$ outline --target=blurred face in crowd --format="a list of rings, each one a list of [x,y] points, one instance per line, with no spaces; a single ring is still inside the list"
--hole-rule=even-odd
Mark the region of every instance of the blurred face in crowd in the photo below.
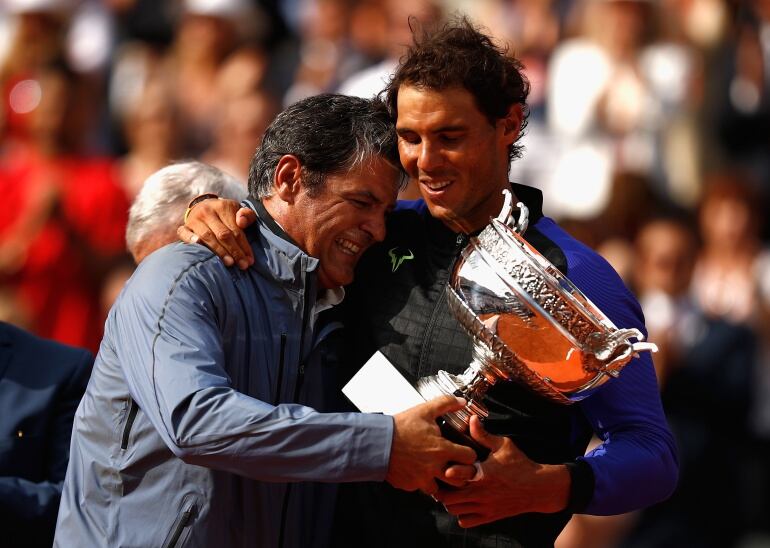
[[[686,228],[674,222],[664,220],[651,222],[641,230],[637,239],[638,265],[636,271],[638,288],[641,292],[660,291],[672,296],[677,296],[685,293],[689,287],[696,255],[696,245],[694,237]]]
[[[508,116],[491,123],[478,108],[471,93],[460,87],[438,90],[402,85],[398,90],[397,107],[398,112],[396,125],[400,159],[409,176],[418,182],[420,191],[432,215],[455,231],[472,232],[484,227],[500,211],[503,201],[502,190],[508,188],[509,148],[518,136],[521,120],[521,111],[518,105],[512,108]]]
[[[220,58],[230,50],[237,34],[236,28],[231,21],[223,17],[203,15],[191,12],[185,14],[177,31],[176,39],[179,51],[192,58],[209,57]]]
[[[596,4],[596,9],[593,14],[597,37],[613,57],[621,58],[634,54],[643,43],[652,12],[652,3],[644,0],[615,0],[613,1],[601,1]]]
[[[713,197],[706,200],[702,207],[700,214],[701,233],[705,242],[712,246],[729,248],[741,242],[754,236],[756,227],[749,204],[737,197]]]
[[[288,219],[280,219],[281,225],[309,255],[319,259],[318,277],[320,285],[326,289],[346,285],[352,282],[355,267],[362,254],[374,243],[383,240],[385,235],[385,216],[395,205],[400,179],[399,173],[396,168],[380,157],[374,157],[346,173],[327,175],[321,187],[308,192],[303,186],[293,198],[295,207],[293,215]]]

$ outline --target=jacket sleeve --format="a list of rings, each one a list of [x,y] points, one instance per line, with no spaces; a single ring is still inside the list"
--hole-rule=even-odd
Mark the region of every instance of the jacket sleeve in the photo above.
[[[678,475],[678,463],[675,443],[666,421],[658,393],[656,377],[649,354],[629,362],[618,378],[613,380],[581,404],[585,414],[602,443],[583,457],[591,467],[594,477],[594,489],[592,498],[582,513],[598,515],[610,515],[628,512],[652,505],[669,497],[676,486]]]
[[[645,352],[627,364],[618,377],[611,380],[579,404],[602,444],[585,455],[584,459],[590,466],[593,473],[593,492],[581,512],[596,515],[609,515],[623,513],[649,506],[668,498],[675,488],[678,477],[678,461],[675,442],[665,417],[650,352]],[[595,255],[578,255],[570,266],[570,279],[620,328],[637,328],[646,334],[642,312],[638,303],[606,261]]]
[[[56,367],[65,368],[72,372],[58,387],[49,411],[50,420],[45,439],[44,454],[45,478],[38,481],[20,477],[0,476],[0,510],[3,514],[0,524],[12,523],[14,538],[31,540],[41,537],[50,542],[47,535],[53,531],[68,462],[70,439],[74,414],[87,385],[94,357],[87,350],[68,348],[63,351],[57,346],[56,350],[41,355],[40,363],[32,364],[39,368]]]
[[[223,284],[231,283],[229,274],[218,262],[206,268],[194,264],[169,282],[159,283],[157,268],[140,269],[124,293],[107,326],[121,334],[114,348],[133,397],[171,451],[187,463],[219,469],[264,481],[380,481],[387,472],[393,428],[392,418],[380,415],[349,413],[319,413],[310,408],[293,404],[271,405],[235,390],[224,367],[225,354],[219,318],[227,312]],[[229,344],[244,344],[244,340],[234,340]],[[261,364],[252,364],[255,375]],[[219,277],[210,275],[220,271]],[[252,341],[260,338],[252,334]]]

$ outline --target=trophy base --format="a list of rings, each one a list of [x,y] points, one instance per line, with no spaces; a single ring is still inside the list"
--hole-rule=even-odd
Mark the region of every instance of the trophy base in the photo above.
[[[479,444],[468,435],[470,417],[476,415],[482,420],[488,416],[488,411],[484,405],[470,397],[466,394],[467,386],[460,378],[444,371],[439,371],[436,376],[423,377],[417,381],[416,388],[422,397],[428,400],[445,395],[451,395],[467,399],[467,405],[460,410],[443,415],[438,422],[444,437],[456,443],[470,447],[476,451],[479,460],[484,460],[489,453],[489,449]]]

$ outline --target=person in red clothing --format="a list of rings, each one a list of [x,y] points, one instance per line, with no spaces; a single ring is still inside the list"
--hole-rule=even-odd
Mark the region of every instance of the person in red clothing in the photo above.
[[[114,159],[83,156],[78,141],[88,120],[78,94],[83,88],[75,75],[61,64],[54,64],[30,75],[30,82],[41,89],[39,104],[24,117],[24,131],[14,131],[14,139],[5,139],[0,154],[0,191],[9,205],[0,212],[0,286],[15,295],[17,305],[30,320],[30,329],[40,336],[96,351],[100,339],[104,318],[99,301],[102,282],[114,261],[125,253],[123,240],[129,204],[120,185]],[[9,95],[5,95],[5,108],[9,108]]]

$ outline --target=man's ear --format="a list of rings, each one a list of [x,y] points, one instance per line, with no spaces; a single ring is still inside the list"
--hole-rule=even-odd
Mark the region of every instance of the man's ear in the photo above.
[[[300,161],[295,155],[285,155],[280,158],[275,170],[274,178],[273,182],[276,195],[283,201],[287,203],[293,203],[301,187],[301,170],[302,166]]]
[[[511,143],[515,142],[519,135],[523,118],[523,114],[522,105],[518,103],[514,103],[510,108],[507,114],[500,121],[502,124],[504,138]]]

